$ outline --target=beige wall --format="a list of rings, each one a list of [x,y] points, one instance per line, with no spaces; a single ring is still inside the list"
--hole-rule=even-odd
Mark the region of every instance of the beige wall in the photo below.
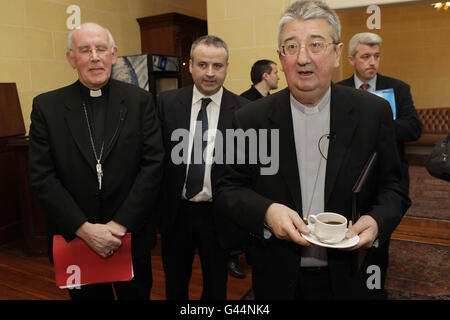
[[[207,0],[208,26],[208,33],[216,35],[222,38],[228,44],[230,52],[230,62],[227,79],[224,85],[230,90],[238,94],[240,94],[251,86],[250,76],[250,70],[253,63],[260,59],[269,59],[274,61],[280,66],[277,51],[277,27],[280,16],[286,7],[290,4],[290,0]],[[283,74],[280,71],[280,79],[279,88],[283,88],[286,84]]]
[[[81,22],[93,21],[103,25],[111,30],[118,46],[120,55],[139,54],[141,51],[139,26],[135,18],[171,12],[177,12],[206,20],[206,0],[0,0],[0,82],[15,82],[17,86],[26,128],[29,129],[29,119],[33,97],[43,92],[67,85],[76,80],[76,73],[70,67],[65,58],[65,42],[68,32],[66,25],[66,21],[69,16],[66,12],[66,8],[73,3],[81,7]]]
[[[413,3],[409,6],[395,7],[381,7],[381,30],[374,31],[384,38],[380,73],[398,78],[410,84],[416,107],[420,108],[450,106],[450,91],[447,86],[450,81],[450,11],[438,12],[429,5],[417,5]],[[225,87],[239,94],[250,86],[250,69],[253,62],[266,57],[280,63],[277,54],[277,25],[282,12],[292,2],[289,0],[207,0],[208,22],[208,33],[222,37],[230,46],[230,65]],[[366,20],[369,16],[365,8],[338,11],[342,24],[342,40],[345,45],[341,68],[336,70],[334,81],[340,80],[351,75],[352,71],[347,61],[348,40],[354,33],[370,31],[366,26]],[[284,74],[280,72],[280,88],[284,88],[286,84]]]
[[[450,11],[437,11],[429,5],[414,5],[399,7],[389,7],[381,9],[381,30],[374,31],[383,38],[380,67],[379,73],[401,79],[410,85],[416,108],[450,107]],[[345,45],[345,54],[343,58],[340,71],[343,77],[349,77],[354,71],[347,62],[348,50],[348,42],[355,32],[368,32],[365,22],[365,8],[346,12],[339,12],[342,26],[342,40]]]

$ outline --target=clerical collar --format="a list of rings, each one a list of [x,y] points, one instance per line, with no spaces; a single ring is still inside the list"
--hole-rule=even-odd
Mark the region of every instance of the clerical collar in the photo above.
[[[92,90],[87,87],[80,81],[79,82],[82,94],[84,97],[88,97],[95,98],[101,97],[107,94],[109,90],[109,81],[101,88],[98,90]]]
[[[290,94],[290,99],[291,105],[300,111],[305,114],[315,114],[320,112],[324,110],[326,106],[330,104],[331,91],[331,87],[330,87],[324,96],[319,102],[317,105],[310,107],[312,106],[307,106],[301,103],[294,98],[292,94]]]
[[[98,97],[102,96],[102,90],[100,89],[98,90],[90,90],[90,96],[93,97]]]

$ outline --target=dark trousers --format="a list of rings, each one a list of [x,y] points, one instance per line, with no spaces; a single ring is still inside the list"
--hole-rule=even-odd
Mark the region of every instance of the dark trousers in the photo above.
[[[205,202],[197,203],[186,201],[180,201],[180,209],[176,220],[170,231],[162,234],[162,255],[163,263],[166,279],[166,296],[168,300],[189,300],[189,283],[192,272],[192,264],[197,249],[201,263],[203,283],[202,300],[226,300],[227,266],[227,254],[225,250],[220,247],[215,226],[213,217],[212,204]]]
[[[323,267],[319,268],[312,267],[310,268],[306,267],[301,269],[300,276],[299,280],[295,294],[295,299],[304,300],[333,300],[329,270],[327,267]]]
[[[151,257],[150,253],[138,258],[133,258],[133,270],[134,276],[132,280],[128,281],[109,283],[103,283],[87,285],[83,285],[80,289],[68,289],[71,300],[113,300],[116,298],[119,300],[149,300],[152,283],[152,276]]]

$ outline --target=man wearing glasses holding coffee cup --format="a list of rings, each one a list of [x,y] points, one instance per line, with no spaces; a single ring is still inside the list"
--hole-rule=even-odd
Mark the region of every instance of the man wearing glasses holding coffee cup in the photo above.
[[[270,139],[271,133],[276,132],[279,138],[278,149],[268,143],[272,150],[279,150],[279,169],[275,174],[263,175],[261,162],[229,165],[217,191],[215,204],[220,211],[260,240],[254,249],[253,287],[255,299],[365,299],[385,297],[384,288],[371,290],[367,285],[367,266],[377,265],[374,243],[377,238],[381,245],[387,240],[400,221],[405,208],[409,206],[410,200],[400,187],[401,174],[399,158],[396,149],[392,115],[389,105],[385,100],[352,88],[335,85],[331,82],[334,69],[339,66],[343,45],[340,41],[340,23],[336,13],[321,1],[301,1],[293,4],[284,12],[279,24],[279,58],[289,87],[266,98],[253,103],[235,113],[234,127],[245,131],[254,128],[270,130],[260,140]],[[349,224],[343,240],[336,242],[314,236],[320,224],[325,224],[319,213],[330,212],[337,214],[331,217],[345,224],[352,216],[352,188],[368,160],[375,151],[378,155],[373,179],[364,188],[371,194],[362,205],[363,213],[357,222]],[[365,250],[365,259],[359,269],[353,267],[359,250]],[[310,226],[306,225],[303,219],[308,219]],[[245,160],[252,156],[244,153]],[[239,158],[240,148],[235,148]]]

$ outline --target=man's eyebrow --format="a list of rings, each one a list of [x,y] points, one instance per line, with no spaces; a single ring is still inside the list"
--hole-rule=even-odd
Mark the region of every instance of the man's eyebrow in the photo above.
[[[284,42],[286,42],[292,40],[296,38],[296,36],[292,36],[288,38],[283,41]]]
[[[310,39],[315,39],[319,38],[325,40],[327,39],[323,36],[319,34],[312,34],[307,37],[308,41]],[[295,36],[295,35],[288,38],[286,38],[283,42],[289,41],[298,38]]]
[[[324,36],[316,34],[312,34],[314,35],[311,35],[307,38],[314,39],[319,38],[325,40],[327,39],[324,37]]]

